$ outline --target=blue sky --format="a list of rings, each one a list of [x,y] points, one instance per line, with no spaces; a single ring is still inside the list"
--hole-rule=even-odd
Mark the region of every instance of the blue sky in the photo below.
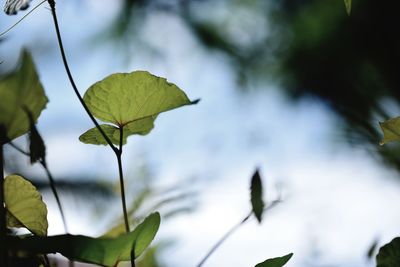
[[[58,2],[59,17],[72,70],[81,92],[97,81],[114,72],[127,72],[142,69],[167,78],[183,89],[191,99],[202,98],[199,104],[162,114],[157,120],[155,129],[147,137],[131,137],[125,151],[124,166],[133,169],[137,161],[146,161],[152,168],[156,186],[166,186],[194,178],[194,185],[199,191],[199,206],[195,213],[178,217],[162,224],[158,239],[171,238],[179,241],[164,253],[165,261],[171,266],[182,266],[194,265],[215,241],[230,227],[246,215],[249,209],[249,179],[256,166],[260,167],[266,188],[265,197],[271,201],[281,191],[285,201],[267,215],[262,226],[252,220],[230,238],[208,262],[206,266],[251,266],[267,258],[294,252],[295,256],[287,266],[374,266],[364,258],[368,247],[377,237],[383,244],[399,234],[400,217],[396,205],[400,200],[400,189],[398,174],[378,164],[368,152],[361,148],[349,148],[339,131],[340,119],[334,116],[326,106],[310,97],[294,104],[285,97],[277,84],[254,83],[247,94],[238,90],[231,62],[222,54],[206,50],[200,46],[179,18],[160,12],[147,17],[139,32],[140,38],[132,39],[130,51],[135,51],[126,61],[113,45],[106,43],[94,49],[88,44],[94,34],[111,20],[118,10],[115,1],[103,1],[101,6],[95,0],[75,5]],[[54,32],[49,11],[42,7],[8,35],[7,39],[0,47],[0,55],[7,65],[17,59],[20,46],[26,46],[31,49],[50,102],[39,121],[39,126],[48,146],[48,162],[56,177],[84,173],[100,174],[110,181],[116,178],[116,167],[113,154],[108,148],[85,145],[79,142],[78,136],[92,126],[75,98],[65,75],[56,46]],[[69,204],[67,214],[72,217],[71,228],[73,233],[100,234],[100,229],[91,227],[93,218],[79,208],[83,204],[74,202]],[[54,205],[50,204],[50,234],[63,232]],[[18,18],[1,14],[0,25],[3,29]],[[119,213],[119,201],[111,212]],[[143,41],[151,48],[144,50]],[[40,40],[42,47],[34,46]]]

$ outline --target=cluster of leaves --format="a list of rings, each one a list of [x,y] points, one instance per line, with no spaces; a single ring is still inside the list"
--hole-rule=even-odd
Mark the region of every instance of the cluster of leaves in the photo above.
[[[138,258],[150,244],[157,232],[160,224],[160,214],[156,212],[145,218],[133,231],[113,237],[104,237],[94,238],[86,236],[77,236],[68,234],[55,236],[47,236],[48,223],[47,218],[47,207],[43,201],[40,193],[28,179],[18,175],[9,175],[4,180],[4,202],[7,213],[6,217],[7,227],[12,228],[24,228],[30,231],[30,235],[6,235],[7,250],[24,252],[30,255],[45,255],[51,253],[60,253],[71,260],[97,264],[103,266],[115,266],[121,261],[126,261]],[[144,71],[137,71],[130,73],[122,73],[114,74],[95,84],[88,89],[83,99],[95,117],[110,124],[99,125],[114,144],[125,144],[129,135],[145,135],[153,129],[155,120],[160,113],[186,105],[197,103],[189,100],[184,92],[174,85],[161,78]],[[1,141],[2,146],[25,133],[30,135],[30,153],[32,163],[44,159],[45,155],[44,143],[34,125],[48,101],[38,77],[32,58],[28,52],[24,50],[20,67],[14,72],[0,79],[0,96],[3,100],[0,106],[0,123],[3,130]],[[251,195],[252,211],[260,223],[264,207],[261,178],[258,171],[253,176],[251,183]],[[100,145],[107,144],[97,128],[92,128],[80,136],[80,140],[85,143]],[[292,253],[283,257],[271,259],[257,265],[259,267],[276,267],[283,266],[291,258]]]

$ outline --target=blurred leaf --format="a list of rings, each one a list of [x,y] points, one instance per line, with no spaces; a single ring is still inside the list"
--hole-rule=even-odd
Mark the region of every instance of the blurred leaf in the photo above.
[[[344,0],[344,2],[346,9],[347,14],[350,15],[351,13],[352,0]]]
[[[263,262],[256,265],[255,267],[281,267],[285,265],[291,258],[293,255],[293,253],[290,253],[290,254],[280,257],[269,259]]]
[[[141,119],[128,124],[123,129],[123,144],[126,144],[128,136],[136,134],[141,135],[145,135],[149,133],[153,129],[156,116],[148,118]],[[103,145],[107,145],[107,143],[99,131],[96,127],[95,127],[82,134],[79,138],[79,140],[84,143],[88,144]],[[100,125],[106,134],[114,144],[118,145],[120,137],[120,132],[119,128],[111,125],[104,124]]]
[[[264,207],[264,203],[262,198],[263,196],[263,191],[261,178],[258,170],[256,170],[251,180],[251,185],[250,189],[251,191],[251,198],[252,210],[260,224],[262,220],[262,215]]]
[[[9,243],[12,248],[27,251],[32,253],[43,254],[54,253],[58,252],[72,260],[97,264],[110,267],[116,266],[120,261],[129,261],[131,256],[131,251],[134,250],[135,258],[139,257],[150,244],[157,232],[160,224],[160,217],[159,213],[154,213],[150,215],[130,233],[124,234],[116,238],[93,238],[85,236],[65,235],[46,237],[40,237],[34,236],[21,239],[17,237],[9,237]]]
[[[367,257],[368,259],[372,259],[374,255],[376,250],[379,243],[379,241],[378,240],[374,240],[372,244],[370,246],[367,252]]]
[[[146,134],[150,132],[153,127],[153,123],[157,115],[163,112],[183,106],[197,103],[199,101],[190,101],[184,92],[175,85],[168,82],[166,79],[155,76],[145,71],[137,71],[130,73],[119,73],[111,75],[91,86],[86,92],[83,99],[94,116],[103,121],[112,123],[119,127],[127,128],[127,134]],[[101,144],[102,144],[94,137],[89,140]],[[109,127],[110,134],[114,135]]]
[[[379,123],[384,135],[384,136],[380,144],[381,145],[385,144],[392,141],[400,141],[400,115],[399,117],[393,118],[388,120],[384,122]]]
[[[29,119],[30,125],[30,131],[29,135],[30,143],[29,147],[30,151],[30,160],[31,164],[35,163],[40,160],[45,161],[46,150],[44,142],[37,129],[35,125],[35,124],[32,113],[28,110],[26,110],[27,115]]]
[[[9,227],[19,227],[18,222],[33,233],[39,236],[46,236],[48,227],[47,216],[47,209],[45,203],[43,202],[40,194],[34,186],[28,181],[22,177],[17,175],[10,175],[5,178],[4,183],[4,194],[6,209],[13,216],[7,216],[7,223]]]
[[[9,140],[14,139],[28,132],[30,128],[30,124],[24,108],[30,111],[35,122],[37,120],[41,112],[45,107],[48,100],[45,95],[44,90],[40,82],[31,56],[26,50],[23,51],[22,62],[20,68],[14,72],[0,79],[0,125],[3,124],[6,129],[7,134],[6,135]]]
[[[377,262],[377,267],[396,267],[400,266],[400,237],[396,237],[389,243],[381,247],[378,254],[376,258]]]

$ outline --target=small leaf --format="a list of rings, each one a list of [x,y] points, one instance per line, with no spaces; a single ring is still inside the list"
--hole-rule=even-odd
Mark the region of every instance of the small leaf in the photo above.
[[[14,139],[26,133],[30,130],[30,124],[24,108],[28,109],[32,113],[33,121],[37,120],[41,112],[45,107],[48,101],[38,77],[32,58],[28,52],[24,50],[20,68],[6,76],[0,78],[0,125],[4,126],[6,130],[7,141]]]
[[[252,177],[250,191],[251,189],[251,198],[252,210],[258,221],[261,223],[262,219],[262,215],[264,207],[264,203],[262,198],[263,196],[263,191],[261,178],[258,170],[256,170]]]
[[[149,133],[153,129],[154,125],[154,121],[156,116],[138,120],[128,124],[123,127],[123,144],[126,144],[128,136],[136,134],[139,135],[145,135]],[[79,138],[79,140],[84,143],[88,144],[103,145],[107,145],[107,143],[103,137],[98,129],[95,127],[82,134]],[[119,145],[120,133],[119,128],[111,125],[104,124],[100,126],[108,137],[109,137],[113,144]]]
[[[291,253],[284,256],[275,258],[269,259],[263,262],[256,265],[255,267],[281,267],[285,265],[291,258],[293,255],[293,253]]]
[[[351,12],[352,2],[352,0],[344,0],[344,2],[346,9],[347,14],[350,16]]]
[[[34,186],[28,181],[22,177],[17,175],[10,175],[5,178],[4,183],[4,196],[6,208],[8,212],[12,217],[8,216],[8,222],[10,227],[18,227],[17,221],[31,232],[39,236],[43,236],[47,235],[48,222],[47,221],[47,209],[45,203],[43,202],[40,194]]]
[[[400,237],[396,237],[389,243],[383,246],[379,249],[379,252],[376,258],[377,262],[377,267],[396,267],[400,266]]]
[[[160,223],[160,217],[159,213],[154,213],[149,216],[131,232],[115,238],[93,238],[85,236],[65,235],[46,237],[40,237],[34,236],[21,239],[17,237],[8,237],[8,241],[11,248],[25,251],[36,254],[60,253],[71,260],[101,265],[111,267],[115,266],[122,261],[129,261],[131,256],[131,250],[137,259],[150,244],[154,238],[158,230]]]
[[[163,112],[187,105],[195,104],[199,101],[190,101],[184,92],[175,85],[160,77],[155,76],[145,71],[135,71],[131,73],[121,73],[113,74],[98,82],[91,86],[86,92],[84,96],[84,100],[93,115],[100,120],[114,124],[117,128],[121,127],[128,128],[127,136],[134,134],[139,134],[143,135],[148,133],[152,130],[154,121],[157,115]],[[95,144],[105,144],[98,136],[96,130],[89,133],[89,135],[82,138],[85,142]],[[112,128],[108,127],[109,134],[114,135]]]
[[[381,145],[385,144],[392,141],[400,141],[400,115],[399,117],[393,118],[388,120],[384,122],[379,123],[384,135],[384,136],[380,144]]]
[[[35,163],[40,160],[45,161],[46,150],[44,142],[37,129],[31,112],[27,109],[26,108],[26,112],[29,119],[30,127],[29,137],[30,141],[30,146],[29,144],[30,152],[30,160],[31,164]]]

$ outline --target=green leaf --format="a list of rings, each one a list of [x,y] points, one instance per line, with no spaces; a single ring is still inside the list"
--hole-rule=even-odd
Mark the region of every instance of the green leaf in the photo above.
[[[7,216],[7,222],[9,227],[19,227],[17,222],[18,222],[33,233],[39,236],[46,236],[48,227],[47,216],[47,209],[45,203],[43,202],[40,194],[34,186],[28,181],[22,177],[17,175],[10,175],[5,178],[4,183],[4,196],[7,212],[13,216]]]
[[[150,132],[153,127],[153,123],[157,115],[163,112],[183,106],[197,103],[198,101],[190,101],[184,92],[175,85],[169,82],[164,78],[155,76],[145,71],[135,71],[131,73],[121,73],[113,74],[98,82],[91,86],[86,92],[84,96],[84,100],[92,114],[100,120],[114,124],[117,128],[121,127],[128,128],[127,135],[136,134],[146,134]],[[84,137],[85,142],[96,144],[103,144],[96,131],[88,133],[90,135]],[[112,137],[115,133],[108,126],[109,133]]]
[[[250,189],[251,193],[251,198],[252,210],[260,224],[262,220],[262,215],[264,208],[264,203],[262,198],[263,196],[263,191],[261,178],[258,170],[256,170],[251,180],[251,185]]]
[[[388,120],[384,122],[379,123],[384,135],[383,139],[381,140],[380,145],[382,145],[392,141],[400,141],[400,115],[399,117],[393,118]]]
[[[159,213],[154,213],[149,216],[131,232],[115,238],[94,238],[78,235],[63,235],[47,237],[40,237],[34,236],[21,239],[17,237],[9,237],[8,240],[11,248],[25,251],[36,254],[60,253],[71,260],[102,265],[111,267],[117,265],[120,261],[130,261],[131,251],[134,251],[135,258],[139,257],[150,244],[154,238],[158,230],[160,223],[160,217]]]
[[[30,160],[31,164],[32,164],[40,160],[45,161],[46,150],[44,142],[36,127],[32,114],[29,110],[26,110],[27,115],[29,119],[30,124],[30,128],[29,137],[30,143],[29,147],[30,151],[29,156],[30,154]]]
[[[29,119],[24,109],[30,110],[34,121],[37,120],[41,112],[45,107],[48,101],[38,77],[31,55],[26,51],[24,51],[22,57],[20,68],[4,77],[0,78],[0,125],[5,126],[7,141],[14,139],[26,133],[30,130],[30,126]],[[4,143],[6,140],[0,140]]]
[[[344,2],[346,9],[347,14],[349,15],[351,14],[352,0],[344,0]]]
[[[128,124],[123,127],[123,144],[126,144],[128,136],[136,134],[139,135],[145,135],[149,133],[153,129],[156,116],[152,117],[141,119]],[[84,143],[88,144],[103,145],[107,145],[107,143],[103,137],[98,129],[95,127],[82,134],[79,138],[79,140]],[[120,136],[120,132],[119,128],[111,125],[104,124],[99,126],[104,130],[105,134],[109,137],[113,144],[119,145]]]
[[[389,243],[381,247],[378,254],[376,258],[377,262],[377,267],[396,267],[400,266],[400,237],[396,237]]]
[[[285,265],[291,258],[293,255],[293,253],[291,253],[284,256],[275,258],[269,259],[263,262],[256,265],[255,267],[281,267]]]

